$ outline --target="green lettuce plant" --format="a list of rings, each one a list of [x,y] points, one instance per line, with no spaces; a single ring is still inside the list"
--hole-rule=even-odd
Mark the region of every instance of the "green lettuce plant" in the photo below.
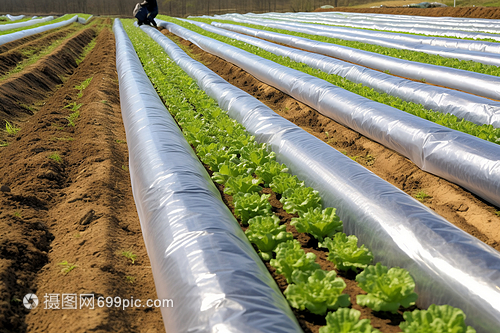
[[[272,252],[279,244],[293,239],[293,235],[286,231],[286,225],[280,225],[280,219],[274,215],[269,216],[256,216],[248,220],[249,226],[245,233],[251,243],[255,244],[259,250],[259,255],[263,260],[268,261],[272,258]]]
[[[271,259],[270,263],[276,270],[276,274],[282,274],[286,279],[288,283],[292,283],[292,274],[294,270],[299,270],[305,272],[309,272],[308,274],[320,268],[319,264],[315,263],[316,257],[315,253],[305,253],[300,244],[297,240],[289,240],[278,245],[275,250],[276,255],[276,259]]]
[[[292,218],[291,225],[295,226],[298,232],[303,233],[309,233],[319,241],[323,241],[324,237],[331,237],[338,232],[343,231],[343,223],[336,214],[336,209],[331,207],[326,208],[322,210],[318,207],[313,209],[309,208],[307,212],[299,213],[299,218]]]
[[[244,163],[237,164],[230,161],[225,161],[218,166],[219,171],[213,173],[211,178],[216,182],[220,184],[226,183],[229,178],[234,177],[241,175],[249,175],[253,174],[254,170]]]
[[[350,305],[349,295],[342,293],[346,286],[345,282],[340,278],[337,277],[335,271],[325,271],[318,268],[310,275],[299,270],[295,270],[292,274],[292,280],[295,284],[290,284],[285,291],[284,294],[291,306],[300,310],[308,309],[312,314],[325,315],[328,310],[335,310],[341,307],[346,307]]]
[[[359,318],[361,314],[359,310],[353,309],[344,308],[340,308],[334,312],[329,312],[326,317],[327,325],[320,328],[318,333],[380,333],[380,331],[371,327],[369,319],[364,319],[360,320]]]
[[[283,209],[288,213],[293,214],[301,212],[307,212],[311,208],[321,208],[321,198],[316,190],[310,187],[297,187],[295,188],[291,188],[284,191],[280,200],[283,205]]]
[[[224,193],[231,195],[234,195],[238,193],[245,193],[258,192],[263,189],[258,185],[263,181],[259,178],[255,178],[251,175],[237,175],[239,176],[229,178],[226,182],[225,185]]]
[[[362,306],[366,306],[376,311],[388,311],[396,314],[400,305],[406,308],[414,304],[418,296],[414,291],[415,285],[414,281],[408,271],[402,268],[396,267],[389,269],[378,262],[375,266],[367,266],[364,271],[356,276],[356,280],[361,288],[369,294],[365,295],[357,295],[357,303]]]
[[[347,236],[345,233],[338,232],[340,233],[335,234],[333,238],[327,238],[319,245],[329,249],[328,259],[335,264],[336,268],[343,271],[363,269],[372,262],[373,256],[371,251],[363,245],[360,247],[357,246],[358,238],[354,235]]]
[[[280,174],[280,173],[284,173],[288,171],[288,169],[285,165],[273,160],[271,160],[257,167],[255,172],[257,176],[259,176],[264,182],[265,186],[269,186],[269,183],[271,183],[274,177]]]
[[[235,215],[239,217],[243,225],[247,225],[250,218],[261,215],[271,215],[271,206],[268,200],[271,194],[264,194],[260,195],[254,192],[255,193],[242,193],[238,194],[233,197],[234,203],[234,211]]]
[[[270,188],[276,193],[281,194],[287,190],[288,189],[292,189],[298,187],[302,187],[304,186],[304,182],[299,181],[299,179],[295,176],[291,175],[287,173],[280,173],[273,177],[272,181],[269,184]]]
[[[432,333],[436,332],[443,333],[476,333],[476,330],[465,324],[465,319],[466,317],[462,310],[448,305],[442,305],[440,306],[433,304],[429,306],[428,310],[415,310],[412,312],[405,312],[403,315],[405,322],[400,323],[400,327],[404,333]]]

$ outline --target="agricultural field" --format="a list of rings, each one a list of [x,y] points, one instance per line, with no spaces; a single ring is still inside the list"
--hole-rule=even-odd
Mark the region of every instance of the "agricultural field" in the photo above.
[[[266,13],[181,19],[158,15],[159,29],[135,25],[133,20],[84,16],[85,24],[75,22],[0,45],[0,166],[0,276],[0,327],[11,332],[65,331],[182,332],[197,329],[242,332],[494,332],[498,325],[498,274],[500,270],[500,43],[500,20],[436,20],[421,17],[410,23],[400,16],[339,13]],[[51,294],[86,294],[102,302],[94,309],[48,309]],[[173,307],[124,307],[123,299],[172,299]],[[24,294],[37,293],[41,305],[28,311],[23,304]]]

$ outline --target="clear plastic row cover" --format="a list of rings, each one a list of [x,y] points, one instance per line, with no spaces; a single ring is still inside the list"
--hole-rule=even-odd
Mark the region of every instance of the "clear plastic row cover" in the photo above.
[[[199,86],[218,102],[222,109],[227,110],[229,115],[244,125],[258,141],[270,144],[279,161],[286,164],[292,172],[320,192],[324,207],[335,207],[344,224],[344,231],[358,236],[360,243],[366,244],[375,254],[376,260],[390,266],[399,266],[408,269],[416,282],[419,296],[418,305],[424,308],[431,304],[449,304],[463,309],[467,315],[467,323],[474,326],[480,333],[495,332],[500,325],[500,270],[500,253],[455,227],[419,202],[377,176],[349,158],[277,114],[252,96],[233,86],[201,64],[188,56],[175,44],[153,28],[145,27],[145,31],[164,48],[168,55],[187,73],[196,80]],[[158,24],[177,32],[173,24],[162,22]]]
[[[434,35],[458,37],[463,37],[463,33],[474,36],[476,36],[471,38],[491,38],[498,41],[500,29],[500,24],[495,21],[481,24],[459,21],[448,23],[435,22],[437,20],[414,20],[408,16],[397,21],[393,20],[390,22],[380,22],[364,20],[358,20],[354,22],[348,19],[331,15],[327,17],[323,14],[317,14],[313,16],[308,16],[290,13],[278,14],[273,14],[246,14],[241,15],[248,18],[271,19],[296,22],[299,21],[308,23],[338,25],[359,28],[390,31],[414,33],[429,35]],[[223,17],[234,17],[239,16],[242,14],[227,14]]]
[[[426,82],[451,88],[456,89],[492,99],[500,100],[500,77],[447,67],[440,66],[406,60],[375,53],[329,43],[318,43],[314,48],[314,52],[324,54],[367,67],[383,71],[389,71],[391,74],[417,80],[425,80]],[[274,28],[304,32],[302,28],[298,28],[282,23],[270,23],[245,19],[235,19],[236,22],[254,24],[258,24]],[[313,29],[315,34],[336,38],[335,33]],[[302,41],[297,38],[297,42]],[[300,43],[296,43],[300,48]]]
[[[428,54],[441,56],[447,58],[453,58],[466,61],[473,61],[487,65],[500,66],[500,44],[488,42],[462,43],[461,44],[451,41],[449,41],[443,45],[434,45],[424,44],[419,40],[410,40],[413,38],[404,37],[398,38],[400,35],[393,36],[388,33],[372,33],[372,31],[366,31],[355,29],[331,27],[322,25],[304,24],[291,22],[285,24],[275,21],[272,27],[304,33],[329,37],[345,40],[377,45],[385,47],[421,52]],[[470,46],[495,51],[494,53],[477,50],[472,50],[468,48],[462,48],[458,49],[450,46],[456,45],[467,44],[463,46]],[[260,22],[264,24],[269,24],[264,20],[262,21],[251,21],[256,24]],[[425,38],[431,39],[427,37],[420,37],[420,39]]]
[[[133,192],[144,238],[153,271],[158,299],[172,299],[174,306],[161,308],[166,332],[238,332],[242,333],[255,332],[281,333],[302,332],[291,310],[279,289],[231,213],[221,200],[220,195],[206,171],[163,104],[145,73],[132,45],[119,20],[115,20],[114,26],[121,105],[130,157],[130,170]]]
[[[19,20],[24,18],[26,16],[24,15],[19,15],[15,16],[8,14],[5,15],[9,20],[14,21]]]
[[[356,83],[360,83],[377,91],[398,97],[406,101],[412,102],[423,105],[426,109],[453,114],[460,118],[473,122],[479,125],[490,124],[496,127],[500,127],[500,102],[455,90],[443,88],[409,80],[319,54],[314,53],[316,46],[323,43],[298,37],[261,30],[235,25],[212,22],[213,27],[204,23],[185,20],[208,31],[227,37],[242,41],[259,47],[276,55],[287,57],[294,61],[319,69],[326,73],[338,75]],[[292,45],[311,52],[307,52],[284,46],[279,44]],[[268,42],[262,39],[270,40],[277,43]]]
[[[0,35],[0,45],[20,39],[29,36],[36,34],[53,29],[59,28],[68,25],[77,21],[79,17],[76,15],[71,18],[67,20],[55,23],[45,25],[31,29],[27,29],[4,35]]]
[[[423,170],[437,175],[462,186],[493,204],[500,206],[500,145],[457,131],[453,130],[402,111],[384,104],[378,103],[333,85],[328,82],[304,73],[278,64],[240,49],[199,34],[171,23],[166,23],[167,28],[173,33],[191,41],[204,50],[220,57],[244,69],[258,79],[286,93],[328,117],[407,157]]]
[[[40,23],[47,22],[52,20],[55,18],[52,16],[48,16],[43,18],[37,19],[33,19],[28,21],[15,23],[7,24],[0,25],[0,31],[4,31],[18,28],[23,27],[25,27],[33,25]]]
[[[352,37],[366,37],[363,41],[367,43],[378,44],[379,41],[389,42],[393,42],[393,47],[402,48],[394,42],[406,43],[409,42],[416,45],[411,47],[418,47],[419,44],[423,46],[427,45],[448,48],[499,54],[500,52],[500,44],[493,42],[454,38],[436,37],[432,37],[391,32],[377,31],[344,27],[315,24],[309,24],[292,21],[287,21],[285,25],[306,29],[314,29],[338,33],[337,38],[343,39],[343,36]],[[284,23],[280,21],[261,20],[262,23]],[[495,37],[500,37],[496,34]]]

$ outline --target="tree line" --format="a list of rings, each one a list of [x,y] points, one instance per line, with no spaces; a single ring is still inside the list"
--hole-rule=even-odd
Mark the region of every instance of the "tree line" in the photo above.
[[[228,13],[241,13],[288,12],[311,11],[324,5],[341,6],[348,6],[363,3],[369,0],[243,0],[158,0],[159,13],[171,16],[180,17],[223,14]],[[133,8],[139,0],[1,0],[0,5],[0,14],[51,15],[60,15],[68,13],[83,13],[97,15],[107,15],[125,17],[131,17]]]

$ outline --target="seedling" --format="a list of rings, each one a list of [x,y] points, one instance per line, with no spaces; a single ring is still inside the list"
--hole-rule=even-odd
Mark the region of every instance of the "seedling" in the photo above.
[[[422,202],[426,199],[431,198],[431,196],[426,193],[426,192],[422,190],[418,192],[415,196],[415,198]]]
[[[134,264],[137,257],[137,255],[135,254],[130,250],[126,251],[124,251],[120,254],[126,258],[131,260],[132,264]]]
[[[127,166],[126,165],[122,165],[122,169],[125,171],[128,171],[129,170]]]
[[[69,273],[71,271],[77,267],[79,266],[73,263],[67,263],[69,262],[65,260],[65,261],[58,263],[58,265],[64,267],[61,269],[61,273],[62,273],[65,275]]]
[[[500,211],[496,211],[495,214],[500,217]]]
[[[16,132],[19,132],[21,128],[17,127],[13,124],[9,123],[11,122],[6,121],[5,127],[5,131],[10,135],[14,135],[18,133]]]
[[[19,218],[21,218],[21,212],[17,211],[13,213],[13,216]]]
[[[58,163],[62,163],[62,159],[58,153],[56,152],[53,153],[48,156],[48,158],[53,160]]]
[[[126,143],[126,141],[122,140],[117,140],[119,139],[115,140],[117,144],[118,143]]]
[[[0,147],[7,147],[8,146],[8,142],[0,142]]]
[[[130,282],[128,283],[133,284],[135,281],[135,277],[131,276],[126,276],[125,278],[127,282]]]
[[[22,302],[22,300],[18,298],[16,298],[18,297],[14,295],[11,300],[12,305],[13,304],[17,304]]]
[[[77,238],[81,238],[81,234],[79,233],[77,233],[73,235],[75,236],[73,237]]]
[[[423,77],[420,81],[423,83],[426,83],[426,79],[424,78]]]
[[[73,102],[68,104],[63,108],[68,108],[72,110],[72,111],[76,111],[84,104]]]
[[[69,123],[68,126],[73,126],[73,128],[76,124],[75,123],[76,120],[79,116],[79,111],[76,111],[72,113],[67,117],[65,118],[67,119]]]
[[[383,72],[386,74],[390,74],[390,69],[389,71],[388,69]]]
[[[109,102],[106,100],[101,100],[100,102],[104,104],[107,104]]]

